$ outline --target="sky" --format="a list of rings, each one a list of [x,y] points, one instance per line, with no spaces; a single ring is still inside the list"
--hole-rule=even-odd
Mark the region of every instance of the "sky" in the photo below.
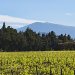
[[[65,25],[71,26],[75,26],[75,0],[0,0],[0,15],[4,15],[11,16],[17,18],[25,19],[30,20],[43,21],[53,23]]]

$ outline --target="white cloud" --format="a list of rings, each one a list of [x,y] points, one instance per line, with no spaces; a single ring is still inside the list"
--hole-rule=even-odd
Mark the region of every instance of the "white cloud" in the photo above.
[[[70,16],[74,15],[71,13],[65,13],[65,15]]]
[[[32,20],[25,19],[13,17],[5,15],[0,15],[0,23],[5,22],[7,22],[5,23],[15,28],[18,28],[26,25],[29,24],[36,22],[40,22],[42,21]]]

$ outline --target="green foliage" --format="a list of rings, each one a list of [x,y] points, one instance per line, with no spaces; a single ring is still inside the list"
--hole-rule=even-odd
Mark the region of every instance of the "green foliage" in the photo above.
[[[0,30],[0,51],[34,51],[32,50],[36,51],[40,51],[41,49],[41,51],[56,50],[62,50],[66,49],[67,51],[67,49],[71,50],[75,49],[75,45],[74,41],[71,37],[70,35],[66,35],[65,33],[65,35],[61,34],[62,35],[57,36],[55,32],[53,31],[50,32],[45,34],[45,33],[40,34],[42,33],[37,33],[32,30],[29,28],[27,28],[25,32],[20,32],[22,31],[18,32],[16,31],[18,30],[11,28],[9,25],[6,29],[5,23],[4,21],[2,28]]]
[[[48,52],[50,51],[46,52],[47,51],[43,52],[39,51],[40,52],[7,52],[9,53],[5,52],[0,52],[0,75],[75,75],[75,57],[74,59],[75,55],[75,52],[73,51],[69,52],[71,51],[66,52],[68,51],[63,51],[59,52],[61,51],[53,52]]]

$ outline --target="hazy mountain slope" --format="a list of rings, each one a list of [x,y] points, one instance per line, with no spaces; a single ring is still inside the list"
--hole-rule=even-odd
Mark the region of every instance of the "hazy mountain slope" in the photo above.
[[[48,33],[50,31],[55,31],[57,35],[58,34],[62,34],[60,33],[64,34],[67,33],[65,34],[69,34],[73,37],[75,37],[75,27],[70,26],[58,25],[60,24],[47,23],[36,22],[34,23],[33,23],[23,27],[16,29],[19,31],[25,31],[28,26],[30,28],[34,31],[39,32],[43,32]]]

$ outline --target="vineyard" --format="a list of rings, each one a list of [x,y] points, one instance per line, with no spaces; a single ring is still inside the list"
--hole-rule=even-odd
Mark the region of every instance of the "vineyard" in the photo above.
[[[40,52],[0,52],[0,75],[75,75],[75,53],[73,50],[72,52],[68,51],[62,51],[60,52],[61,51],[54,52],[56,51],[52,52],[48,52],[50,51],[44,52],[38,51]]]

